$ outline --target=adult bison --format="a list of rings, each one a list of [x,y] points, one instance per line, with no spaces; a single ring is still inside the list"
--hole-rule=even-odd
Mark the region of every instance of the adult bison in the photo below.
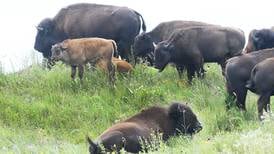
[[[165,68],[166,65],[170,62],[174,63],[180,76],[181,76],[181,68],[186,67],[189,82],[191,82],[192,78],[195,74],[195,70],[198,74],[204,73],[203,66],[203,62],[216,62],[221,65],[223,71],[225,66],[225,62],[227,59],[237,55],[240,55],[244,46],[245,42],[244,33],[240,30],[231,28],[227,28],[219,26],[197,26],[178,30],[167,40],[159,43],[155,49],[155,67],[161,71]]]
[[[120,7],[116,6],[95,4],[82,3],[80,4],[74,4],[60,10],[55,17],[51,19],[47,18],[41,21],[37,27],[38,32],[37,33],[34,48],[43,54],[44,58],[49,58],[51,55],[50,49],[53,44],[57,43],[69,38],[71,39],[75,38],[96,37],[111,39],[117,43],[119,54],[121,57],[128,60],[131,46],[133,44],[135,36],[138,35],[142,24],[142,30],[146,32],[146,26],[144,21],[141,15],[137,12],[129,8],[125,7]]]
[[[260,96],[257,103],[258,107],[258,116],[260,120],[263,120],[263,108],[264,108],[266,112],[270,112],[270,99],[271,95],[274,95],[274,58],[269,58],[265,60],[264,60],[256,65],[255,66],[252,70],[250,79],[247,84],[246,87],[250,89],[253,92],[260,95]]]
[[[199,132],[202,128],[201,124],[198,120],[196,116],[193,112],[190,107],[182,103],[174,102],[167,108],[155,106],[142,111],[141,112],[126,120],[116,124],[109,128],[100,135],[99,139],[95,142],[88,138],[89,146],[89,150],[91,154],[98,154],[103,153],[100,145],[104,146],[105,152],[118,152],[123,148],[128,152],[133,153],[137,153],[141,151],[147,151],[147,145],[141,145],[145,142],[149,144],[155,136],[160,135],[160,139],[166,140],[173,136],[177,136],[181,134],[193,134]]]
[[[160,42],[168,39],[174,31],[183,28],[185,28],[193,26],[198,26],[209,25],[207,24],[202,22],[190,21],[186,21],[177,20],[173,21],[163,22],[158,25],[151,31],[146,33],[142,33],[137,36],[136,37],[133,46],[133,53],[135,57],[139,57],[147,59],[150,65],[152,66],[154,62],[154,53],[153,55],[154,49],[154,45]]]
[[[228,109],[231,105],[231,101],[232,103],[236,98],[236,105],[241,109],[246,110],[245,102],[248,88],[246,86],[247,82],[250,78],[251,72],[254,66],[260,62],[268,58],[274,57],[274,48],[270,48],[272,49],[265,49],[253,52],[232,58],[227,61],[225,72],[226,82],[226,84],[228,95],[226,102]]]
[[[248,40],[248,41],[247,45],[245,49],[245,53],[249,53],[250,52],[274,47],[274,30],[272,29],[262,29],[260,30],[252,30],[249,35]]]

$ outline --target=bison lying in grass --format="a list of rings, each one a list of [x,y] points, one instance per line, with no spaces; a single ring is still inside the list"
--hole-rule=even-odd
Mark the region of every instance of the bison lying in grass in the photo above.
[[[184,104],[176,102],[174,102],[167,108],[155,106],[142,111],[141,112],[126,120],[116,124],[109,128],[104,132],[100,135],[99,139],[95,143],[88,137],[89,146],[89,150],[91,154],[96,154],[103,153],[103,149],[98,145],[103,145],[105,152],[119,152],[123,147],[126,152],[136,153],[142,151],[147,151],[146,145],[142,146],[141,142],[147,141],[147,143],[151,143],[153,135],[157,135],[161,134],[160,138],[165,141],[172,136],[176,136],[182,134],[193,134],[199,132],[202,128],[202,127],[196,116],[191,109],[191,108]]]
[[[266,112],[270,112],[270,96],[273,95],[274,95],[274,58],[269,58],[257,64],[252,70],[250,79],[248,82],[246,86],[248,88],[253,92],[260,95],[260,96],[257,103],[258,107],[258,115],[260,120],[263,120],[263,108],[264,108]]]
[[[84,71],[84,65],[88,63],[95,64],[97,64],[106,71],[107,71],[109,76],[109,80],[112,84],[114,81],[115,70],[112,63],[112,59],[114,52],[117,52],[117,48],[116,44],[113,40],[109,40],[100,38],[81,38],[79,39],[68,39],[60,43],[53,45],[51,50],[52,54],[51,58],[53,61],[60,60],[70,65],[71,65],[71,70],[72,68],[71,75],[72,79],[75,79],[76,71],[77,66],[78,68],[78,74],[80,79],[82,80]]]

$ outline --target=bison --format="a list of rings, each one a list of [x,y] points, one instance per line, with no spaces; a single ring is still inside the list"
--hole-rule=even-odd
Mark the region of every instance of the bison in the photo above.
[[[203,64],[205,62],[216,62],[221,65],[223,71],[224,69],[226,60],[234,56],[240,55],[244,46],[245,42],[244,33],[240,30],[231,28],[227,28],[219,26],[196,26],[175,31],[173,34],[168,40],[160,42],[155,49],[155,67],[160,70],[160,73],[164,69],[167,64],[171,62],[175,64],[180,77],[181,77],[182,70],[185,66],[187,70],[188,81],[191,83],[191,81],[196,71],[200,77],[200,73],[204,73]]]
[[[112,63],[113,63],[115,67],[117,72],[122,73],[130,73],[133,69],[132,65],[125,61],[114,57],[112,59]]]
[[[250,52],[274,47],[274,30],[270,29],[263,29],[259,30],[252,30],[249,35],[248,40],[248,42],[246,47],[244,51],[246,52],[244,53],[248,53]]]
[[[78,4],[74,4],[60,10],[55,17],[51,19],[47,18],[41,21],[37,27],[38,32],[36,36],[34,48],[38,51],[42,53],[45,58],[50,58],[51,54],[51,46],[57,43],[61,42],[66,39],[82,38],[91,37],[97,37],[116,40],[117,43],[119,54],[121,57],[128,60],[130,48],[134,41],[135,36],[137,36],[142,26],[142,30],[146,32],[146,26],[143,17],[139,13],[132,9],[126,7],[122,7],[107,5],[82,3]]]
[[[270,99],[271,95],[274,95],[274,58],[267,58],[267,59],[255,65],[251,73],[250,79],[247,83],[246,87],[253,92],[260,95],[260,96],[257,103],[258,107],[258,115],[260,120],[263,120],[263,108],[264,108],[266,112],[270,112]]]
[[[228,94],[226,101],[227,108],[230,108],[232,102],[236,99],[236,104],[240,109],[245,110],[246,110],[245,102],[248,88],[246,86],[247,82],[250,78],[251,72],[254,66],[260,62],[268,58],[274,57],[274,48],[270,48],[272,49],[265,49],[257,51],[256,51],[229,59],[227,62],[225,70],[226,86]]]
[[[109,82],[110,80],[112,84],[114,80],[115,70],[112,61],[113,53],[116,52],[117,48],[116,43],[112,40],[105,39],[101,38],[82,38],[78,39],[68,39],[63,41],[63,42],[53,45],[52,50],[51,48],[52,54],[51,59],[54,61],[60,60],[70,65],[71,65],[71,75],[72,79],[75,79],[76,71],[77,66],[78,68],[78,73],[79,77],[82,81],[84,70],[84,65],[88,63],[93,64],[91,65],[98,64],[99,64],[101,68],[108,72],[109,78]]]
[[[160,42],[168,39],[174,31],[178,29],[185,28],[193,26],[198,26],[209,25],[207,24],[202,22],[190,21],[186,21],[177,20],[173,21],[163,22],[156,26],[152,31],[145,33],[139,34],[135,39],[133,46],[133,53],[135,57],[141,57],[147,59],[150,65],[152,66],[154,62],[154,54],[153,56],[154,49],[154,45]]]
[[[196,116],[193,112],[190,107],[185,104],[178,102],[174,102],[167,108],[155,106],[144,110],[130,118],[114,125],[102,133],[97,141],[95,142],[88,138],[89,146],[89,152],[92,154],[98,154],[103,152],[100,145],[104,146],[105,152],[119,152],[123,147],[127,152],[136,153],[143,151],[147,151],[146,145],[142,146],[142,142],[147,141],[149,144],[152,140],[153,135],[160,135],[160,138],[165,141],[172,136],[176,136],[182,134],[193,134],[199,132],[202,128],[201,124],[198,120]]]

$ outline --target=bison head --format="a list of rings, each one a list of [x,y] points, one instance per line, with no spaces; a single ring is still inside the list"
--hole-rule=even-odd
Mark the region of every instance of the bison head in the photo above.
[[[154,52],[155,58],[155,68],[159,69],[161,73],[162,70],[163,71],[167,64],[170,62],[171,58],[171,50],[173,50],[173,45],[171,45],[165,41],[158,43],[156,47]]]
[[[57,42],[57,39],[55,38],[54,29],[54,23],[51,19],[47,18],[43,20],[42,20],[38,26],[37,27],[37,33],[35,41],[34,49],[42,53],[45,58],[49,58],[51,55],[51,46]]]
[[[137,36],[136,36],[133,46],[133,50],[134,56],[139,56],[143,57],[150,53],[154,51],[154,46],[152,38],[147,34],[145,33],[143,33],[141,34]]]
[[[68,58],[67,54],[66,56],[67,51],[66,53],[67,48],[66,41],[62,41],[64,42],[58,43],[52,46],[51,51],[51,60],[53,61],[64,60]]]
[[[193,135],[191,134],[198,133],[201,129],[202,131],[202,126],[200,122],[198,120],[196,116],[193,112],[190,107],[184,104],[176,102],[173,102],[169,108],[169,109],[168,113],[170,117],[174,122],[175,130],[175,134],[179,134],[183,133],[184,134],[188,134]]]
[[[248,53],[250,52],[274,47],[274,31],[270,29],[263,29],[259,30],[253,30],[250,32],[248,41],[247,45],[245,49],[245,52]]]
[[[254,35],[256,34],[257,30],[253,30],[249,33],[248,40],[245,50],[244,48],[245,53],[248,53],[256,50],[254,39],[256,40],[256,37]]]

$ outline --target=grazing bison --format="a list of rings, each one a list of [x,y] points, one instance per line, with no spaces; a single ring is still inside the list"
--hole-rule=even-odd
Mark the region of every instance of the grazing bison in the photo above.
[[[112,59],[112,63],[113,63],[115,67],[117,72],[122,73],[128,73],[132,71],[133,69],[132,65],[125,61],[114,57]]]
[[[267,49],[256,51],[229,59],[227,62],[225,71],[226,83],[228,95],[228,96],[226,101],[228,109],[230,107],[230,103],[231,101],[236,99],[236,105],[241,109],[246,110],[245,102],[248,88],[247,90],[246,84],[250,77],[251,72],[254,66],[260,62],[268,58],[274,57],[274,48],[270,48],[272,49]]]
[[[226,28],[218,26],[198,26],[179,30],[173,33],[173,34],[168,40],[160,42],[155,49],[155,67],[161,71],[162,71],[169,62],[171,62],[175,64],[180,77],[182,72],[182,68],[186,67],[189,83],[192,79],[196,71],[200,76],[200,73],[204,73],[203,66],[204,62],[216,62],[221,65],[223,71],[225,66],[225,62],[227,59],[237,55],[240,55],[244,46],[245,42],[244,33],[238,29]]]
[[[139,34],[135,39],[133,46],[133,53],[135,57],[141,57],[147,59],[150,65],[152,66],[154,62],[154,54],[153,56],[154,48],[154,44],[156,44],[160,42],[168,39],[174,31],[178,29],[185,28],[193,26],[199,26],[208,25],[208,24],[200,22],[192,21],[184,21],[177,20],[173,21],[163,22],[156,26],[152,31],[145,33]]]
[[[116,40],[117,43],[119,54],[122,58],[129,59],[129,54],[130,48],[134,41],[135,36],[139,34],[142,19],[142,30],[145,31],[146,29],[145,23],[141,15],[137,12],[131,9],[126,7],[122,7],[107,5],[80,3],[82,4],[77,4],[71,5],[65,8],[61,9],[55,17],[51,19],[47,18],[41,21],[37,27],[38,32],[37,33],[34,48],[43,54],[44,58],[49,58],[51,55],[51,51],[50,53],[51,46],[66,39],[82,38],[93,37],[97,37]]]
[[[91,154],[97,154],[102,153],[102,149],[98,146],[102,144],[106,152],[114,151],[119,152],[123,147],[127,152],[136,153],[143,151],[147,151],[147,147],[142,147],[142,142],[145,141],[150,142],[154,134],[158,135],[160,134],[162,139],[165,141],[172,136],[176,136],[182,134],[193,134],[199,132],[202,128],[202,127],[196,116],[191,109],[191,108],[184,104],[176,102],[174,102],[167,108],[155,106],[147,109],[126,120],[116,124],[109,128],[104,132],[100,136],[98,140],[94,142],[88,138],[89,146],[89,150]]]
[[[112,40],[110,40],[99,38],[81,38],[79,39],[68,39],[63,41],[63,42],[53,45],[52,50],[51,48],[52,54],[51,59],[54,61],[60,60],[70,65],[71,65],[71,75],[72,79],[74,79],[76,74],[76,69],[78,66],[78,74],[80,79],[82,80],[83,76],[84,68],[84,64],[89,63],[93,65],[95,64],[99,64],[101,68],[108,72],[109,78],[109,82],[110,80],[112,84],[114,80],[114,75],[115,71],[114,67],[112,63],[112,58],[113,54],[117,49],[116,43]]]
[[[264,108],[266,112],[270,112],[270,99],[271,95],[274,95],[274,58],[266,58],[268,59],[264,60],[256,65],[255,66],[252,70],[250,79],[247,83],[246,87],[252,91],[253,92],[260,95],[260,96],[257,103],[258,107],[258,115],[260,120],[263,120],[263,116],[262,118],[263,112],[263,108]]]
[[[270,29],[262,29],[260,30],[253,30],[250,32],[247,45],[245,49],[245,53],[249,53],[250,52],[274,47],[274,30]]]

